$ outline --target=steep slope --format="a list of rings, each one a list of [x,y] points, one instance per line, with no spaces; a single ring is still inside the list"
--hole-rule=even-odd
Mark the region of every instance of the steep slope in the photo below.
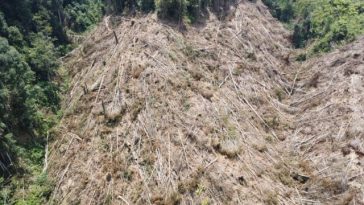
[[[287,145],[293,149],[293,153],[299,156],[307,162],[306,173],[314,177],[303,188],[302,196],[330,204],[354,204],[362,204],[364,190],[363,165],[364,143],[363,145],[364,128],[364,38],[362,37],[353,43],[345,47],[304,63],[292,76],[297,77],[295,92],[290,102],[290,106],[297,109],[295,121],[295,129],[292,136],[288,138]]]
[[[50,172],[57,183],[51,200],[57,204],[266,204],[295,204],[339,201],[334,195],[352,193],[350,200],[355,198],[355,184],[338,191],[332,178],[345,172],[333,167],[342,168],[342,163],[352,159],[358,160],[359,151],[338,158],[341,149],[348,140],[343,138],[346,128],[354,133],[362,133],[361,127],[363,107],[362,102],[362,60],[363,40],[347,48],[300,65],[289,62],[289,55],[292,51],[288,42],[289,34],[269,13],[261,2],[242,1],[223,22],[211,15],[204,26],[190,27],[183,33],[158,21],[154,15],[134,18],[106,18],[81,46],[63,60],[71,75],[70,90],[64,101],[65,115],[61,123],[59,134],[53,141],[50,158]],[[358,184],[362,179],[358,165],[346,172]],[[344,150],[360,148],[348,144]],[[323,163],[323,157],[330,162]],[[118,38],[116,43],[113,30]],[[360,138],[357,134],[351,138]],[[339,112],[346,113],[340,117]],[[338,71],[332,72],[330,67]]]

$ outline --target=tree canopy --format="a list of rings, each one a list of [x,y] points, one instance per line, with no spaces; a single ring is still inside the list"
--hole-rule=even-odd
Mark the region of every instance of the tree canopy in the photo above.
[[[7,203],[13,203],[16,199],[16,191],[19,185],[18,181],[13,177],[9,184],[9,177],[20,174],[43,178],[41,174],[42,161],[47,136],[50,128],[54,126],[59,116],[61,84],[59,73],[60,66],[58,58],[70,50],[72,45],[67,35],[67,31],[78,32],[84,32],[97,23],[102,18],[102,2],[97,0],[4,0],[0,2],[0,139],[0,201]],[[23,203],[30,204],[41,204],[45,201],[43,194],[48,192],[37,185],[37,181],[28,181],[29,189],[25,197],[30,197]],[[22,180],[34,180],[29,177]]]
[[[356,36],[364,33],[364,1],[358,0],[285,0],[263,0],[271,10],[273,16],[285,22],[293,24],[294,31],[292,41],[295,47],[300,48],[306,46],[308,42],[312,42],[312,52],[327,52],[335,46],[349,42],[355,39]]]

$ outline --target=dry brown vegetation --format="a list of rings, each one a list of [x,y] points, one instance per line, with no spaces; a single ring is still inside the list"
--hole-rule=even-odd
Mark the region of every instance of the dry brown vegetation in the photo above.
[[[286,56],[294,53],[288,40],[290,35],[279,22],[272,18],[264,5],[260,2],[242,1],[228,20],[217,20],[212,14],[204,26],[189,27],[183,33],[158,21],[155,15],[131,18],[112,17],[104,21],[92,32],[81,46],[64,59],[64,66],[69,70],[71,78],[70,89],[64,100],[65,114],[53,143],[50,158],[50,171],[57,184],[51,200],[56,204],[325,204],[363,204],[364,179],[363,175],[364,101],[364,38],[344,48],[301,64],[292,61],[287,65]],[[118,38],[116,45],[113,30]]]

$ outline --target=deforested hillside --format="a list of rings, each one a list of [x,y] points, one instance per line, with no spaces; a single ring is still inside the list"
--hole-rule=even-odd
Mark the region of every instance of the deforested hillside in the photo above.
[[[242,1],[233,6],[222,20],[211,13],[203,23],[181,29],[180,26],[159,21],[155,14],[132,17],[106,17],[78,48],[63,58],[63,66],[70,72],[69,91],[63,101],[64,115],[58,128],[57,135],[50,146],[49,168],[56,185],[50,200],[54,204],[356,204],[363,203],[363,127],[364,105],[363,101],[364,39],[360,39],[348,46],[323,56],[311,59],[301,64],[294,61],[296,53],[290,45],[291,35],[269,12],[266,6],[259,1]]]
[[[293,79],[294,93],[290,101],[290,108],[298,109],[295,113],[295,128],[292,134],[287,138],[286,147],[292,149],[294,154],[305,160],[304,170],[312,178],[303,186],[302,197],[308,197],[317,202],[324,202],[328,204],[363,204],[363,159],[364,149],[363,145],[364,127],[364,38],[362,37],[349,45],[317,58],[309,60],[294,71]]]

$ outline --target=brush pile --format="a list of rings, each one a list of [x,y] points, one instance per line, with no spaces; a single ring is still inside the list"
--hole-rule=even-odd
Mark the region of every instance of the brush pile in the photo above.
[[[299,65],[291,60],[290,33],[270,15],[266,7],[260,2],[243,1],[236,6],[224,20],[218,20],[213,14],[201,25],[180,32],[171,25],[160,22],[155,15],[130,18],[116,17],[106,18],[87,38],[81,46],[64,59],[64,65],[70,72],[70,89],[63,102],[65,114],[50,150],[50,174],[55,180],[56,185],[51,199],[54,204],[308,204],[352,202],[360,203],[363,197],[363,148],[364,110],[363,82],[364,70],[363,63],[364,38],[344,49]]]

